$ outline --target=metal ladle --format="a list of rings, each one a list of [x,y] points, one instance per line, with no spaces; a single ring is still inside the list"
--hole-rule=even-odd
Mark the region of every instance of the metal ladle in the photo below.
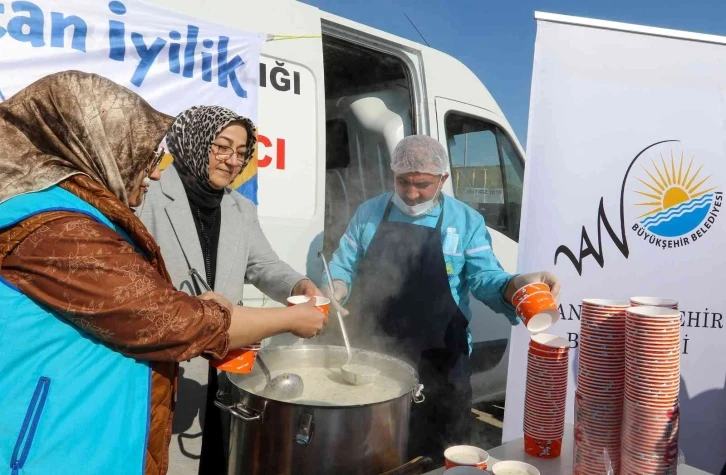
[[[352,352],[342,315],[336,301],[335,309],[345,344],[347,353],[347,361],[341,368],[341,374],[348,383],[355,385],[363,385],[372,383],[377,377],[380,372],[376,369],[368,366],[355,364],[350,364],[352,357]],[[322,261],[331,293],[331,299],[336,298],[332,294],[334,291],[333,283],[327,261],[322,251],[319,251],[318,255]]]
[[[299,398],[302,394],[304,390],[304,384],[302,378],[298,375],[294,373],[284,373],[272,378],[269,369],[258,353],[256,360],[266,379],[266,384],[264,391],[269,393],[272,396],[280,400],[290,400]],[[190,268],[189,274],[198,280],[199,283],[203,286],[206,291],[213,291],[194,268]]]
[[[263,391],[267,392],[277,399],[286,401],[296,399],[300,397],[304,390],[304,384],[302,379],[298,374],[292,373],[284,373],[272,378],[269,370],[262,358],[258,354],[256,360],[264,374],[266,381],[266,385]]]

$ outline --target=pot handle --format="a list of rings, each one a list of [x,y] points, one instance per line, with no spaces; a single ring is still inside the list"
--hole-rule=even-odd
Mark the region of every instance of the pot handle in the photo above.
[[[422,393],[424,386],[425,385],[419,384],[412,391],[412,401],[417,404],[421,403],[425,401],[425,397],[423,393]]]
[[[229,406],[224,404],[219,401],[215,400],[214,402],[215,406],[237,418],[242,420],[246,422],[252,422],[261,421],[262,415],[260,412],[250,408],[244,405],[239,403]]]
[[[301,417],[299,423],[298,427],[298,431],[295,436],[295,440],[298,444],[303,445],[308,445],[311,441],[313,436],[314,430],[314,420],[311,414],[304,413]]]

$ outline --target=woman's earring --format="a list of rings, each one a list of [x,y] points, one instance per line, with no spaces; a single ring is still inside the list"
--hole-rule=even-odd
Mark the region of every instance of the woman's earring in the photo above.
[[[146,172],[146,176],[143,179],[143,184],[146,188],[144,189],[144,193],[148,192],[148,187],[151,183],[151,181],[148,175],[149,175],[150,169],[148,168],[144,171]]]

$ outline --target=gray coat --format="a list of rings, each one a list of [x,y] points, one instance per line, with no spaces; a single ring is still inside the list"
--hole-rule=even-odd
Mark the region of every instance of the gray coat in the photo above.
[[[250,283],[276,301],[284,303],[296,283],[305,278],[279,259],[262,232],[254,204],[235,191],[227,189],[221,203],[221,222],[215,278],[215,291],[234,303],[242,303],[244,283]],[[205,275],[203,256],[193,217],[181,179],[173,166],[165,170],[160,181],[152,183],[141,207],[137,210],[137,214],[159,244],[164,261],[175,287],[190,294],[195,293],[189,273],[190,267],[196,269],[201,276]],[[208,373],[208,362],[201,357],[180,364],[179,385],[173,427],[173,436],[170,448],[170,464],[168,473],[178,475],[196,475],[198,471],[198,459],[201,452],[201,425],[205,410]]]
[[[253,203],[235,191],[227,189],[221,203],[221,222],[215,278],[215,291],[234,303],[242,302],[244,283],[250,283],[277,302],[285,303],[296,283],[305,278],[279,259],[264,235],[259,223],[256,209]],[[143,204],[136,213],[159,244],[168,271],[176,288],[189,293],[194,293],[189,274],[190,267],[195,268],[201,276],[205,276],[203,256],[192,214],[182,182],[174,167],[170,166],[163,172],[160,182],[152,182]]]

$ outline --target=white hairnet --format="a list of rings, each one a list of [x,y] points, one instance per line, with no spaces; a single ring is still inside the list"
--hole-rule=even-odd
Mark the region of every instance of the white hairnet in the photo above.
[[[404,138],[398,143],[393,152],[391,159],[391,168],[395,174],[402,174],[416,172],[437,175],[441,175],[445,173],[448,159],[447,153],[443,146],[435,139],[426,135],[412,135]]]

